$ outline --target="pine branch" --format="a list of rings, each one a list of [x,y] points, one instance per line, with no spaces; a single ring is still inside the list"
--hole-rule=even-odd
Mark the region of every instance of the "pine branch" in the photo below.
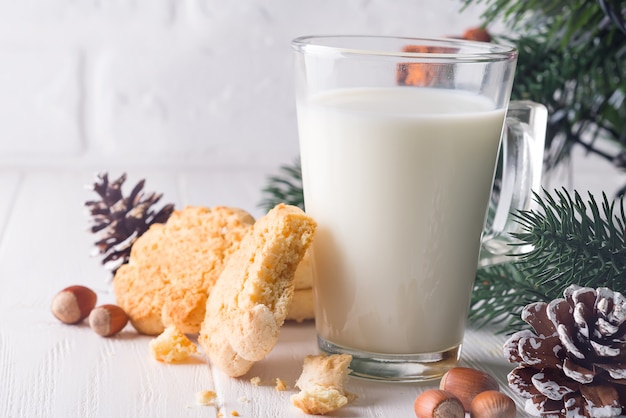
[[[264,196],[258,206],[268,211],[279,203],[284,203],[297,206],[304,210],[304,203],[300,159],[296,158],[292,165],[284,165],[280,167],[280,174],[268,177],[266,186],[261,190]]]
[[[563,290],[571,284],[594,288],[607,287],[619,292],[626,292],[626,247],[624,238],[626,222],[624,200],[620,199],[618,209],[615,201],[610,202],[604,194],[600,207],[591,193],[586,203],[576,191],[573,196],[565,190],[550,194],[545,191],[545,197],[534,195],[540,209],[516,214],[516,219],[524,231],[516,235],[523,245],[531,244],[534,249],[527,253],[517,262],[483,269],[477,272],[470,317],[475,324],[500,323],[504,332],[518,329],[522,324],[518,319],[523,306],[533,301],[549,301],[562,296]]]
[[[575,46],[584,48],[599,31],[607,30],[614,31],[621,31],[620,19],[625,12],[616,4],[617,8],[608,6],[605,2],[582,0],[528,0],[524,1],[508,0],[464,0],[465,5],[485,3],[486,8],[482,16],[483,22],[502,20],[506,22],[512,31],[536,36],[543,35],[547,41],[563,49],[570,49]]]
[[[472,296],[472,304],[469,315],[469,319],[475,326],[480,327],[487,325],[495,325],[504,331],[520,329],[524,324],[520,318],[520,312],[526,304],[537,301],[545,300],[546,296],[521,272],[515,263],[507,263],[484,268],[478,271]]]
[[[558,294],[563,288],[562,283],[566,281],[589,287],[606,286],[618,291],[626,284],[626,248],[624,244],[624,228],[625,222],[623,200],[620,200],[620,212],[615,214],[615,202],[609,202],[605,194],[600,208],[591,194],[586,205],[576,191],[573,198],[566,190],[556,192],[556,198],[548,194],[545,199],[537,199],[542,211],[523,212],[517,215],[517,220],[526,232],[516,235],[524,242],[535,245],[535,249],[524,256],[527,271],[533,273],[535,277],[540,278],[540,285],[558,287]]]
[[[603,137],[626,148],[626,109],[623,105],[623,97],[626,92],[626,78],[624,74],[626,51],[626,38],[622,37],[620,46],[606,39],[598,40],[584,52],[579,52],[573,49],[562,49],[548,43],[542,37],[522,36],[515,39],[500,37],[499,41],[515,43],[520,51],[516,80],[512,95],[512,99],[530,99],[544,104],[548,107],[550,116],[548,125],[547,146],[547,167],[554,167],[566,156],[574,145],[582,145],[587,151],[597,154],[617,166],[619,155],[606,154],[595,144],[597,137]]]
[[[569,156],[573,146],[583,146],[586,151],[602,157],[619,169],[626,169],[626,36],[626,6],[623,2],[575,0],[464,0],[465,5],[485,3],[486,8],[482,17],[484,26],[494,21],[504,20],[512,35],[499,36],[491,34],[497,42],[513,43],[520,51],[516,79],[512,95],[512,99],[529,99],[545,104],[550,112],[546,145],[546,168],[552,169]],[[606,139],[622,148],[616,154],[607,154],[595,143],[598,138]],[[616,193],[620,194],[626,191],[625,186]]]

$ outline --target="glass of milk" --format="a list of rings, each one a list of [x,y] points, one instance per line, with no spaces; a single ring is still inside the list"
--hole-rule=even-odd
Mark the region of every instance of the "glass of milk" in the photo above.
[[[533,190],[539,190],[547,114],[543,106],[531,103],[509,103],[518,52],[512,47],[458,40],[360,36],[312,36],[293,40],[299,137],[306,212],[319,223],[312,249],[316,322],[319,348],[328,353],[351,353],[353,375],[371,379],[395,381],[420,381],[439,377],[459,361],[472,288],[477,266],[501,261],[509,252],[515,225],[509,213],[531,207]],[[502,184],[494,219],[486,230],[485,221],[500,149]]]

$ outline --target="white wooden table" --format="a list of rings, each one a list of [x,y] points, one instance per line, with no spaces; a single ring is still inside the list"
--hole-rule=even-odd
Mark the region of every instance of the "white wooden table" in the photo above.
[[[156,362],[148,352],[149,337],[138,335],[130,325],[120,334],[111,338],[102,338],[91,331],[86,323],[74,326],[63,325],[53,317],[49,309],[53,296],[67,285],[80,284],[93,288],[99,295],[99,304],[114,302],[108,273],[100,266],[99,259],[90,257],[94,238],[87,230],[87,214],[82,202],[97,196],[84,187],[93,181],[98,170],[107,170],[113,178],[123,172],[118,169],[96,167],[87,169],[0,169],[0,417],[217,417],[218,409],[228,418],[233,410],[243,417],[297,417],[305,415],[290,404],[289,397],[295,392],[293,385],[300,373],[304,356],[317,352],[313,323],[287,323],[282,331],[279,343],[268,357],[254,366],[249,374],[239,379],[229,378],[213,368],[201,355],[185,363],[169,365]],[[234,205],[245,209],[260,217],[260,191],[265,182],[265,173],[253,170],[221,170],[187,171],[155,169],[128,169],[128,188],[142,178],[147,178],[145,190],[164,192],[163,202],[174,202],[179,209],[185,205]],[[355,402],[337,412],[337,417],[413,417],[413,400],[420,391],[437,386],[437,381],[426,384],[390,384],[351,379],[346,388],[359,396]],[[502,358],[501,346],[505,338],[486,331],[469,330],[465,340],[462,364],[484,370],[494,375],[500,382],[502,390],[510,394],[504,377],[514,367]],[[197,391],[212,390],[218,394],[217,407],[197,405],[195,398]],[[281,378],[289,387],[281,393],[274,388],[275,378]],[[262,382],[260,386],[252,385],[248,379],[258,375]],[[525,416],[520,402],[518,416]]]

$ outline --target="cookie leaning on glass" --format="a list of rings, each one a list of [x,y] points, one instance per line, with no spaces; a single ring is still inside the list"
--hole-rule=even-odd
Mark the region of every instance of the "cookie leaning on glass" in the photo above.
[[[296,270],[313,239],[317,223],[297,207],[279,204],[256,222],[243,239],[237,251],[230,256],[217,282],[211,291],[207,302],[205,319],[202,325],[198,341],[215,365],[228,375],[234,377],[244,375],[255,362],[265,357],[275,345],[293,297],[295,285],[294,279]]]

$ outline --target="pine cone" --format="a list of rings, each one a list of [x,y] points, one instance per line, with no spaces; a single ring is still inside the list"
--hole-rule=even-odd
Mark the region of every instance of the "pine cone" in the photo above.
[[[93,185],[92,189],[100,196],[101,200],[95,201],[89,201],[85,203],[91,214],[91,233],[99,233],[99,240],[95,242],[96,254],[104,255],[102,264],[114,274],[120,266],[128,261],[132,245],[153,223],[165,223],[174,209],[174,205],[169,203],[156,212],[150,208],[161,199],[162,194],[151,193],[147,194],[142,192],[146,180],[140,180],[127,197],[123,196],[121,189],[126,179],[126,173],[122,174],[118,179],[110,182],[107,173],[98,174],[98,180]]]
[[[510,362],[521,364],[508,375],[509,386],[522,397],[527,399],[525,408],[528,413],[541,416],[586,417],[614,417],[620,415],[626,402],[626,300],[622,294],[606,288],[595,289],[571,285],[564,292],[564,299],[556,299],[548,303],[538,302],[527,305],[523,310],[521,318],[535,330],[523,330],[512,335],[504,345],[504,354]]]

